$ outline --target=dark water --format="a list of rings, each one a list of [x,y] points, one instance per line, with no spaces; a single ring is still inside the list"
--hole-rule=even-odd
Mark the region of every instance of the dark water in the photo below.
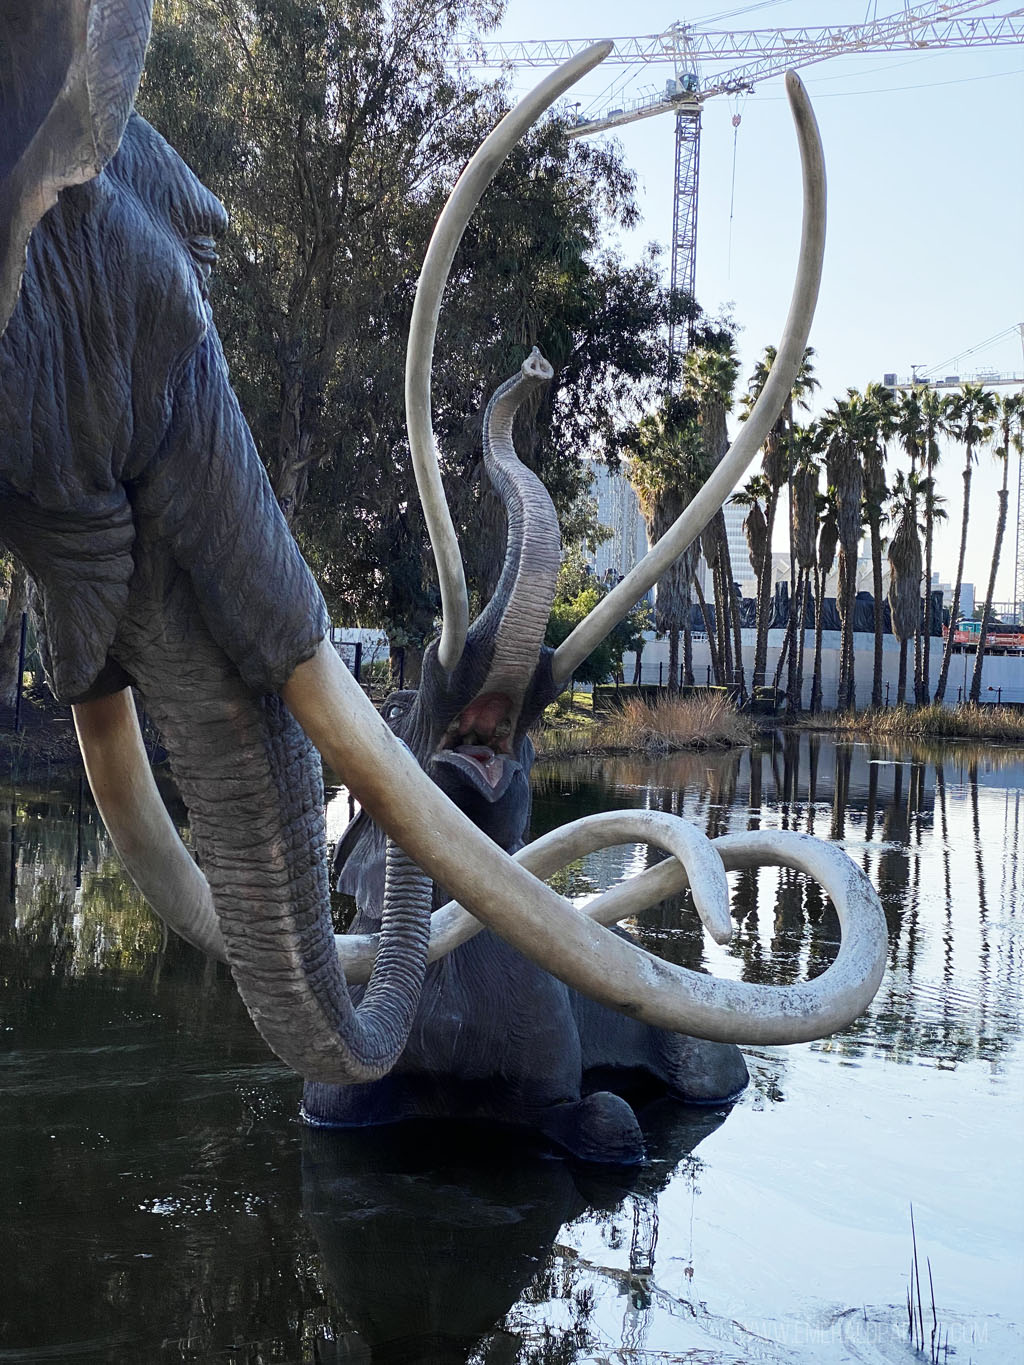
[[[889,927],[889,970],[872,1010],[842,1035],[816,1044],[748,1053],[753,1084],[730,1113],[663,1108],[649,1117],[650,1162],[619,1181],[511,1146],[489,1131],[313,1136],[296,1123],[300,1084],[265,1051],[224,973],[163,932],[134,894],[78,786],[0,788],[0,1361],[396,1362],[581,1365],[586,1362],[908,1361],[905,1297],[912,1254],[909,1209],[913,1202],[929,1333],[928,1256],[950,1361],[1023,1361],[1022,963],[1020,830],[1024,753],[960,746],[910,751],[840,745],[792,735],[756,753],[582,763],[538,776],[536,830],[596,809],[647,805],[682,813],[713,835],[754,826],[799,828],[842,844],[880,887]],[[703,941],[685,905],[656,906],[634,927],[646,944],[678,962],[749,980],[784,981],[820,970],[836,952],[836,919],[817,891],[794,873],[734,874],[735,938],[725,949]],[[565,893],[584,898],[647,863],[648,851],[630,846],[593,855],[560,876]],[[348,814],[340,792],[328,812],[335,836]]]

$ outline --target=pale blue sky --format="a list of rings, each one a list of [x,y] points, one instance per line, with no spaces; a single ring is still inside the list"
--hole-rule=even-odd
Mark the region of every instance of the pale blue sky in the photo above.
[[[913,363],[967,373],[980,368],[1024,372],[1021,339],[1016,331],[967,359],[953,358],[1024,320],[1024,175],[1024,46],[1008,47],[849,55],[801,69],[819,120],[829,174],[829,233],[822,292],[812,333],[824,403],[891,370],[909,375]],[[799,167],[780,76],[738,101],[721,95],[707,103],[703,119],[697,275],[697,298],[712,312],[729,305],[740,325],[744,376],[765,344],[776,340],[788,305],[799,232]],[[660,33],[676,20],[715,30],[857,23],[901,9],[898,0],[833,0],[829,3],[783,0],[758,5],[640,0],[633,5],[510,0],[498,38],[594,38]],[[667,245],[671,227],[674,121],[669,114],[616,131],[627,160],[637,173],[644,221],[638,233],[621,243],[631,255],[651,239]],[[966,576],[983,592],[991,551],[997,477],[992,458],[983,453],[974,482],[979,514],[969,546]],[[936,565],[952,573],[959,531],[961,451],[949,449],[942,481],[951,516]],[[625,70],[597,69],[572,96],[587,103]],[[670,66],[637,69],[627,93],[664,85]],[[1010,524],[997,597],[1012,596],[1013,544]],[[976,15],[1008,14],[1017,6],[1008,0],[978,7]],[[524,91],[544,73],[517,71],[514,88]],[[730,229],[735,112],[742,116],[736,139],[735,197]]]

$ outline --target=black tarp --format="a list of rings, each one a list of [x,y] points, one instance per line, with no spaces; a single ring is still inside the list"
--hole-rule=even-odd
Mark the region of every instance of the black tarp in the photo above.
[[[790,611],[789,584],[784,580],[776,584],[771,604],[769,629],[784,629],[789,625]],[[857,596],[854,609],[854,632],[874,634],[874,601],[872,593],[860,592]],[[943,595],[941,591],[932,591],[931,597],[930,635],[941,638],[943,622]],[[827,631],[841,631],[841,622],[835,598],[826,598],[822,605],[823,629]],[[756,625],[756,601],[744,597],[739,604],[741,626],[753,629]],[[703,632],[706,626],[699,605],[694,604],[691,609],[691,631]],[[815,629],[815,605],[812,594],[808,593],[804,625],[807,630]],[[883,604],[883,633],[892,634],[890,609],[887,599]],[[708,612],[713,628],[715,621],[715,608],[709,603]]]

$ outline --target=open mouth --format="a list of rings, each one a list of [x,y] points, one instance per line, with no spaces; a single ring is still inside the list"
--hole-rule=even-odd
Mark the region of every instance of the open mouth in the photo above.
[[[500,799],[520,765],[512,755],[510,745],[512,726],[510,717],[511,699],[502,694],[487,694],[475,699],[456,719],[449,728],[442,746],[433,756],[433,766],[442,765],[455,772],[490,803]]]

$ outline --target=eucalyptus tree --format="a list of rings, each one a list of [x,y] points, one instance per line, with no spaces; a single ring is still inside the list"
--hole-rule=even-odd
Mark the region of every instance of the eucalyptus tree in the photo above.
[[[888,516],[895,528],[887,550],[890,571],[889,600],[893,632],[900,644],[896,700],[902,706],[906,698],[908,647],[919,629],[922,556],[918,515],[918,475],[912,469],[908,475],[898,470],[893,487],[891,504]]]
[[[975,704],[979,703],[985,645],[991,617],[993,599],[1008,511],[1008,472],[1011,449],[1019,455],[1024,451],[1024,394],[1004,395],[998,406],[997,421],[999,440],[994,453],[1002,462],[1002,481],[998,496],[998,510],[993,551],[970,690],[970,701]]]
[[[210,285],[234,381],[278,495],[318,576],[335,619],[403,631],[414,647],[432,628],[438,600],[406,446],[402,399],[405,342],[415,283],[438,211],[478,140],[508,105],[501,86],[477,86],[452,58],[452,41],[467,28],[485,29],[501,16],[500,0],[319,0],[158,0],[140,107],[225,202],[231,220]],[[517,446],[548,487],[560,514],[573,505],[587,478],[580,454],[611,448],[620,417],[643,411],[662,372],[667,295],[652,257],[628,266],[606,246],[606,230],[635,223],[634,177],[615,150],[565,138],[565,123],[552,116],[531,132],[498,173],[459,249],[440,326],[433,381],[434,425],[455,526],[478,531],[461,537],[473,590],[486,599],[503,556],[479,521],[495,505],[483,493],[479,416],[487,395],[538,343],[556,374],[541,406],[521,417]]]
[[[970,515],[971,482],[978,447],[988,442],[993,434],[993,423],[998,411],[998,401],[993,393],[976,384],[966,383],[950,403],[948,419],[949,431],[965,449],[965,463],[962,476],[964,486],[959,553],[950,611],[949,629],[947,633],[940,671],[935,693],[935,702],[944,701],[956,625],[959,617],[960,598]]]
[[[765,515],[768,553],[763,572],[758,581],[756,621],[757,625],[752,687],[764,686],[767,656],[767,637],[772,589],[771,549],[779,497],[790,476],[791,462],[789,447],[794,417],[794,407],[807,408],[809,394],[819,386],[813,375],[813,348],[807,347],[791,394],[763,445],[762,468],[768,489],[765,505]],[[776,357],[776,347],[769,345],[754,367],[743,400],[745,412],[749,412],[765,384]],[[789,522],[792,551],[792,514]]]

